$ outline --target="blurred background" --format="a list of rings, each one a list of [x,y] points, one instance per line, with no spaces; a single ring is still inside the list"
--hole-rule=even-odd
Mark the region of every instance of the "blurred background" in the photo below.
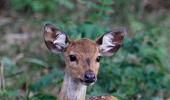
[[[45,22],[51,22],[66,32],[73,39],[87,38],[94,39],[112,28],[117,27],[124,26],[128,28],[128,33],[121,49],[113,56],[109,58],[102,58],[97,84],[89,87],[87,92],[87,96],[104,95],[111,95],[116,96],[121,100],[170,100],[170,40],[170,0],[0,0],[0,62],[1,60],[0,69],[0,100],[55,100],[60,90],[63,80],[63,70],[65,65],[62,54],[52,54],[46,47],[43,40],[43,26]]]

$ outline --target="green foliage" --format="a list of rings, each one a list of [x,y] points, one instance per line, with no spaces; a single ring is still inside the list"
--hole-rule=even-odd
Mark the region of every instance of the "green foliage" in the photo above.
[[[73,9],[74,8],[74,4],[68,0],[49,0],[51,1],[45,0],[24,0],[24,3],[23,0],[11,0],[12,6],[15,10],[22,11],[26,11],[31,12],[29,11],[36,12],[52,12],[56,10],[57,9],[56,7],[60,5],[70,9]]]
[[[56,96],[55,98],[54,96],[40,93],[36,95],[29,99],[32,100],[56,100]]]
[[[49,85],[51,82],[52,84],[53,79],[54,79],[58,76],[63,76],[63,73],[59,71],[57,70],[59,69],[53,69],[53,71],[49,74],[42,76],[41,79],[37,80],[37,81],[30,85],[29,89],[33,91],[38,91],[42,88]],[[60,82],[61,81],[63,77],[58,77],[58,82]]]
[[[138,95],[142,96],[139,98],[143,99],[147,99],[151,98],[150,96],[154,94],[156,92],[158,93],[162,91],[169,91],[169,86],[166,84],[170,84],[170,81],[164,81],[166,80],[167,70],[166,66],[163,62],[163,60],[162,56],[167,54],[165,53],[167,52],[162,52],[163,44],[163,43],[159,44],[157,40],[153,40],[154,37],[159,37],[159,35],[155,36],[155,33],[151,33],[153,29],[151,29],[150,32],[146,32],[140,33],[135,35],[134,38],[126,38],[124,45],[121,51],[117,54],[115,59],[106,59],[109,61],[103,61],[101,66],[99,77],[100,78],[98,82],[99,86],[103,86],[105,90],[105,91],[109,91],[115,95],[119,96],[123,100],[128,97],[130,99],[135,98],[132,96]],[[156,34],[157,33],[161,30],[157,30],[157,31]],[[105,84],[105,81],[107,81],[107,84]],[[102,90],[100,91],[103,91],[103,87]],[[109,64],[112,63],[112,65]]]

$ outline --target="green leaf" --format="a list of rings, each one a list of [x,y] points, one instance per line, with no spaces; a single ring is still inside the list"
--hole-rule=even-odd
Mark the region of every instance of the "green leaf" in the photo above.
[[[58,79],[63,78],[60,76],[64,76],[62,71],[61,71],[57,69],[52,69],[54,70],[50,73],[41,77],[41,79],[40,79],[35,82],[31,84],[29,88],[30,88],[30,90],[34,91],[38,91],[44,87],[45,87],[52,83],[52,81],[56,78],[60,78]]]
[[[44,67],[48,67],[48,64],[41,60],[36,58],[26,58],[22,60],[27,63],[39,65]]]
[[[32,2],[32,7],[33,11],[38,12],[40,12],[44,10],[45,5],[41,4],[43,3],[37,0],[33,1]]]
[[[30,98],[30,100],[56,100],[56,97],[51,95],[42,93],[39,93]]]

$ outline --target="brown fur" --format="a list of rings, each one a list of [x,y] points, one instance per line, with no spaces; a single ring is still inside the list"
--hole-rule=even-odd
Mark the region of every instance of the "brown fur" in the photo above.
[[[74,87],[73,85],[71,86],[67,84],[69,79],[68,78],[68,77],[73,79],[74,80],[79,79],[77,80],[82,79],[83,81],[85,71],[90,70],[92,70],[96,75],[98,74],[99,64],[100,63],[96,62],[96,59],[99,54],[99,50],[98,47],[95,42],[92,41],[88,39],[80,39],[82,40],[71,41],[70,44],[64,53],[65,61],[67,66],[66,69],[66,74],[67,74],[64,81],[64,86],[63,84],[62,90],[59,96],[58,100],[70,100],[68,96],[64,94],[69,91],[67,91],[68,88],[72,88]],[[86,100],[118,100],[115,97],[111,96],[98,96],[96,97],[92,97]],[[78,59],[77,62],[70,62],[69,57],[70,54],[72,54],[76,55],[77,59]],[[79,97],[81,97],[80,100],[84,100],[85,94],[84,92],[80,91]],[[77,84],[75,88],[80,88],[79,86],[80,84],[75,82],[74,84]],[[78,91],[75,89],[76,90],[71,89],[73,90],[68,92],[73,92],[75,95],[74,91]],[[87,61],[88,58],[91,61]]]
[[[97,76],[99,65],[99,63],[95,61],[97,57],[99,54],[99,50],[96,45],[95,42],[92,41],[88,39],[80,39],[82,40],[72,41],[66,50],[66,52],[64,54],[65,60],[67,67],[67,69],[66,69],[70,75],[74,78],[79,78],[83,80],[84,75],[85,71],[90,70],[92,70]],[[78,59],[76,63],[70,62],[69,59],[69,55],[72,54],[76,55],[77,59]],[[90,59],[90,63],[86,61],[86,59]]]
[[[89,70],[89,69],[95,72],[96,76],[97,75],[99,67],[99,63],[98,63],[95,61],[97,57],[99,54],[99,50],[96,44],[92,41],[88,39],[82,39],[80,40],[72,41],[66,50],[65,54],[64,52],[65,61],[67,66],[66,68],[66,72],[68,75],[67,77],[71,76],[74,79],[81,79],[83,80],[84,75],[85,71]],[[98,96],[96,97],[92,97],[86,100],[117,100],[117,98],[112,96]],[[59,96],[59,100],[68,100],[69,97],[66,95],[64,95],[66,91],[65,88],[71,88],[68,86],[63,85],[62,90]],[[72,54],[76,55],[76,56],[78,60],[76,63],[73,63],[69,61],[69,56],[68,55]],[[81,100],[84,100],[85,95],[84,92],[80,91],[83,92],[78,95],[83,98],[79,99]],[[87,59],[90,59],[90,61],[87,61]],[[70,91],[68,92],[72,92],[74,91]],[[69,79],[65,80],[68,81],[68,80]],[[76,83],[78,84],[77,86],[80,84]],[[84,98],[83,96],[84,94]]]

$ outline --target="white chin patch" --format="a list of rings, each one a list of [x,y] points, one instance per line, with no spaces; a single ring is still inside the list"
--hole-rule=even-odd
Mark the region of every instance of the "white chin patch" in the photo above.
[[[86,86],[90,86],[94,84],[96,82],[90,83],[83,82],[82,84]]]

